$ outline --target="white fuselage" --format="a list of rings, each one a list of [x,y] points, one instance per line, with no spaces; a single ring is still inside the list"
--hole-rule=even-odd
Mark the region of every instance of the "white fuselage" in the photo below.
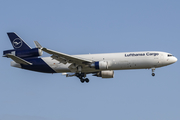
[[[88,84],[89,80],[90,79],[86,78],[86,74],[93,74],[93,76],[95,76],[103,78],[113,78],[114,76],[114,70],[118,70],[139,69],[151,69],[152,71],[152,76],[156,76],[154,72],[155,68],[166,66],[175,63],[178,59],[171,54],[166,52],[152,51],[131,52],[115,53],[94,54],[76,55],[70,55],[56,51],[43,47],[36,41],[34,41],[36,48],[32,48],[20,38],[17,34],[13,32],[8,32],[10,33],[7,33],[14,48],[13,50],[7,50],[3,51],[3,57],[11,58],[13,61],[11,62],[11,66],[24,69],[38,72],[49,73],[64,73],[62,74],[67,76],[65,77],[70,77],[75,76],[79,78],[82,83],[87,82]],[[41,56],[43,51],[51,55],[51,57],[38,57]],[[72,73],[67,73],[67,72],[71,72]]]
[[[177,58],[173,56],[169,53],[156,51],[145,51],[141,52],[132,52],[116,53],[98,54],[93,54],[77,55],[73,55],[76,57],[83,58],[94,61],[105,61],[108,63],[108,67],[104,70],[116,70],[135,69],[143,69],[156,68],[166,66],[170,64],[175,63],[177,60]],[[52,69],[58,73],[69,72],[71,72],[69,68],[67,68],[71,65],[67,63],[68,64],[58,63],[60,62],[56,60],[51,58],[52,57],[45,57],[41,59],[48,64]],[[88,73],[100,71],[94,68],[90,68],[89,66],[82,66],[82,72]]]

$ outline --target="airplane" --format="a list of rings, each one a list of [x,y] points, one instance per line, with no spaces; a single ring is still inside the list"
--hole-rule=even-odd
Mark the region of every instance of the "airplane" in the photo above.
[[[37,41],[34,41],[36,47],[32,48],[22,39],[16,34],[16,33],[12,32],[7,33],[7,34],[11,42],[14,49],[8,50],[3,51],[3,57],[11,58],[14,61],[12,61],[10,66],[24,69],[38,72],[49,73],[61,73],[67,77],[70,77],[75,76],[79,78],[82,83],[87,82],[88,84],[89,80],[86,76],[87,74],[91,74],[98,77],[105,78],[113,78],[114,76],[114,70],[118,70],[141,69],[151,69],[152,71],[152,76],[155,76],[155,72],[154,74],[155,69],[161,67],[169,65],[175,63],[177,60],[177,58],[171,54],[166,52],[154,51],[129,52],[115,53],[93,54],[74,55],[70,55],[52,50],[41,46]],[[43,55],[43,51],[51,55],[50,57],[40,57],[42,58],[38,57]]]

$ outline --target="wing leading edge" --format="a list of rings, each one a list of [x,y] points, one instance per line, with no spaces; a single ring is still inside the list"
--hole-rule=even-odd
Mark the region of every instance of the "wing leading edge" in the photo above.
[[[82,65],[90,63],[94,62],[93,61],[86,59],[78,57],[76,57],[63,53],[48,49],[43,47],[36,41],[34,41],[35,44],[37,48],[41,49],[45,52],[46,52],[48,53],[53,55],[51,56],[52,58],[57,60],[61,63],[65,63],[63,64],[70,63],[74,63],[78,65]]]

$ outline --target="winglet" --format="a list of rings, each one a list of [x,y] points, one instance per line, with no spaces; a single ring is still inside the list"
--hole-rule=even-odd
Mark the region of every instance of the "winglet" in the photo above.
[[[40,49],[44,48],[36,41],[34,41],[35,46]]]

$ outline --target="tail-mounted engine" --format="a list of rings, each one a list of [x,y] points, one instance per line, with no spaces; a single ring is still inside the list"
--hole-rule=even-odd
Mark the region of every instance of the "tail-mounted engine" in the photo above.
[[[114,76],[114,71],[110,70],[111,71],[102,71],[98,72],[93,75],[94,76],[105,78],[113,78]]]
[[[16,50],[12,49],[14,50],[9,50],[3,51],[3,55],[10,54],[14,55],[18,57],[23,58],[37,57],[42,55],[43,53],[43,51],[42,50],[37,48],[32,48],[34,49],[22,50]]]

